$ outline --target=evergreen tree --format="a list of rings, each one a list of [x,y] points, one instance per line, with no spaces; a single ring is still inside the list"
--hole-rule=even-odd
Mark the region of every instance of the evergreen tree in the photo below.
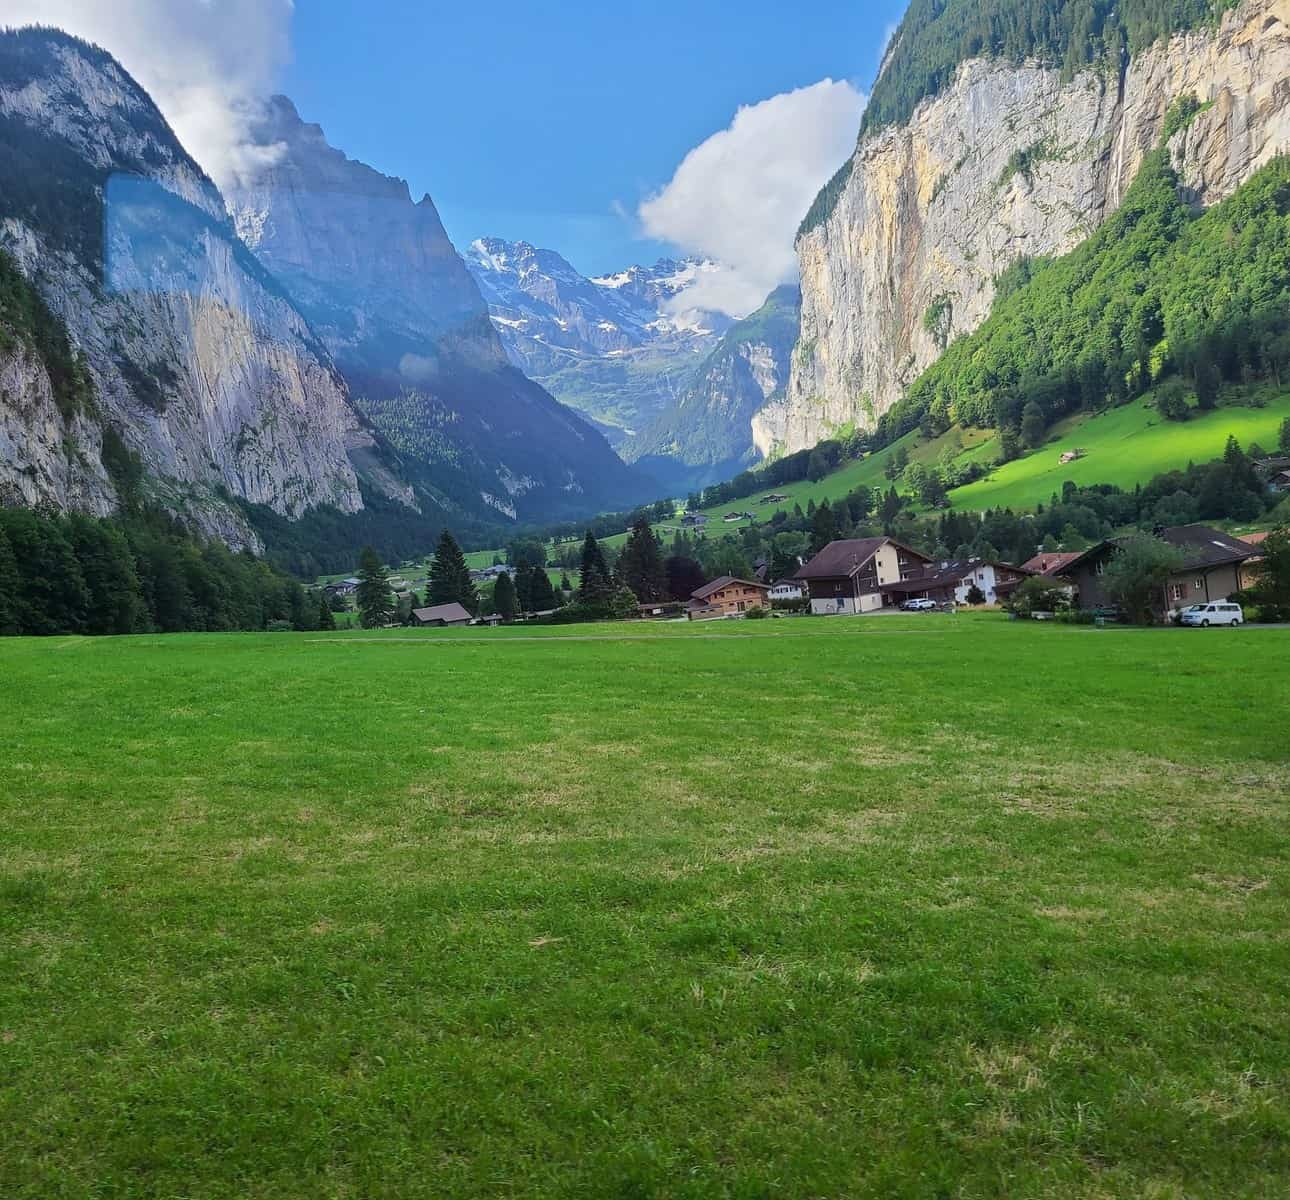
[[[431,562],[427,595],[428,606],[433,607],[457,602],[473,614],[478,614],[479,598],[464,556],[459,545],[449,530],[445,529],[441,535]]]
[[[533,600],[533,580],[534,572],[527,561],[521,560],[515,572],[514,587],[517,606],[520,613],[527,613],[534,611]]]
[[[325,592],[320,592],[318,601],[317,628],[322,631],[335,631],[336,625],[333,612]]]
[[[1280,427],[1278,448],[1282,454],[1290,454],[1290,416],[1282,422]]]
[[[495,612],[507,623],[513,622],[517,614],[517,604],[516,589],[513,581],[508,573],[502,573],[497,579],[495,587],[493,604]]]
[[[580,581],[577,598],[582,605],[602,607],[607,604],[613,591],[613,582],[601,549],[593,533],[589,529],[585,536],[582,554]]]
[[[45,518],[29,510],[13,509],[4,512],[4,529],[19,570],[19,586],[17,592],[17,625],[25,635],[46,635],[83,632],[91,599],[79,562],[59,520]]]
[[[539,567],[532,570],[530,584],[530,596],[531,612],[548,612],[561,606],[561,602],[557,597],[548,575],[544,568]]]
[[[1027,403],[1023,410],[1021,424],[1021,435],[1026,445],[1032,448],[1038,448],[1043,444],[1047,426],[1047,422],[1043,409],[1033,400]]]
[[[361,622],[364,628],[379,628],[389,624],[392,619],[395,609],[387,571],[379,556],[371,546],[367,546],[360,553],[358,576],[360,580],[356,596],[357,607],[361,615]]]
[[[688,601],[694,592],[705,585],[707,579],[701,565],[691,557],[677,555],[668,558],[664,564],[669,596],[676,601]]]
[[[572,593],[573,589],[567,571],[562,571],[559,589],[562,594],[567,597]]]
[[[658,541],[647,521],[641,520],[634,525],[629,535],[618,564],[618,573],[622,583],[631,589],[640,602],[653,602],[662,599],[666,593],[666,579]]]
[[[817,509],[812,520],[812,529],[810,545],[810,554],[817,554],[832,542],[838,539],[838,530],[835,515],[827,498]]]
[[[1204,412],[1216,408],[1222,381],[1215,361],[1209,339],[1205,339],[1198,350],[1194,366],[1194,386],[1199,408]]]
[[[10,635],[18,632],[18,620],[17,615],[19,580],[16,562],[4,529],[0,526],[0,636]]]
[[[84,576],[89,597],[84,632],[92,634],[128,634],[146,627],[146,612],[140,594],[140,584],[128,543],[121,531],[110,524],[78,513],[67,518],[68,536]]]

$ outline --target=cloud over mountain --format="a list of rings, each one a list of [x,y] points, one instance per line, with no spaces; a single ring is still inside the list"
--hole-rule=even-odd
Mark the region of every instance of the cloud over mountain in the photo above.
[[[290,57],[290,24],[294,0],[6,0],[2,18],[7,25],[39,24],[56,26],[104,47],[114,55],[155,100],[186,149],[220,185],[228,184],[264,159],[266,148],[255,146],[248,131],[262,97],[273,90],[280,70]]]
[[[799,224],[817,193],[853,150],[867,97],[848,82],[829,79],[739,109],[730,125],[689,152],[666,187],[640,205],[639,215],[645,233],[696,255],[710,257],[722,264],[722,269],[705,275],[675,303],[688,308],[708,308],[741,317],[758,308],[775,286],[795,280],[797,263],[792,243]]]

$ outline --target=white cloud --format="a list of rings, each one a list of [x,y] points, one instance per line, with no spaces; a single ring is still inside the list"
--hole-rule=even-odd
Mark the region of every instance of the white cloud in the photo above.
[[[219,184],[231,182],[273,152],[256,146],[248,131],[262,97],[271,91],[290,54],[290,24],[294,0],[5,0],[0,19],[7,25],[41,24],[56,26],[98,44],[111,52],[156,101],[183,145]]]
[[[690,253],[715,259],[722,268],[701,274],[696,284],[672,302],[678,310],[701,306],[741,317],[757,308],[776,286],[796,279],[795,232],[815,196],[854,149],[866,97],[849,83],[827,80],[739,109],[730,126],[707,139],[684,158],[670,183],[641,205],[639,215],[645,233]]]

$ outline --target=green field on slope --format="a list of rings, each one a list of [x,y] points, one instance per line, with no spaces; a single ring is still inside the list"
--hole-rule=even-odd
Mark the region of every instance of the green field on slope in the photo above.
[[[1030,508],[1045,502],[1069,479],[1081,486],[1106,483],[1129,489],[1161,473],[1221,457],[1228,435],[1235,436],[1245,448],[1256,442],[1272,453],[1276,448],[1280,425],[1290,414],[1290,392],[1269,398],[1264,408],[1225,406],[1182,422],[1166,422],[1145,398],[1096,416],[1079,416],[1056,426],[1048,443],[1038,451],[995,469],[990,477],[953,491],[950,498],[955,509],[983,509],[995,507]],[[1086,457],[1063,466],[1058,460],[1062,452],[1080,447],[1089,451]],[[993,441],[983,454],[996,454]]]
[[[1290,694],[1290,632],[1088,631],[968,615],[526,630],[0,640],[0,676],[9,688],[0,783],[0,1194],[9,1200],[79,1197],[721,1198],[1270,1197],[1290,1193]]]

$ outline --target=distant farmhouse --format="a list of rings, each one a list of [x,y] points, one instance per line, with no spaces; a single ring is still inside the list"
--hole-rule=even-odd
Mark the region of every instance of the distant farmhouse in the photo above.
[[[767,607],[769,587],[763,582],[737,579],[728,575],[720,577],[693,592],[687,610],[687,615],[690,620],[710,619],[739,616],[756,607]]]
[[[431,607],[414,609],[411,614],[412,622],[419,627],[450,627],[469,626],[472,622],[474,617],[460,604],[455,602]]]
[[[700,513],[687,513],[682,518],[680,524],[685,528],[696,528],[700,529],[707,525],[709,519],[707,515]]]
[[[932,560],[926,555],[885,536],[835,541],[829,544],[798,571],[796,578],[808,586],[812,612],[819,615],[869,613],[897,604],[907,596],[902,592],[892,590],[892,586],[924,574]]]
[[[1244,565],[1259,555],[1259,548],[1242,539],[1204,525],[1195,524],[1159,530],[1158,536],[1182,552],[1184,566],[1166,581],[1156,606],[1158,613],[1172,613],[1193,604],[1224,600],[1232,593],[1242,588]],[[1103,587],[1104,570],[1124,539],[1112,539],[1096,544],[1066,566],[1061,573],[1075,585],[1080,608],[1091,609],[1109,606],[1109,599]]]

